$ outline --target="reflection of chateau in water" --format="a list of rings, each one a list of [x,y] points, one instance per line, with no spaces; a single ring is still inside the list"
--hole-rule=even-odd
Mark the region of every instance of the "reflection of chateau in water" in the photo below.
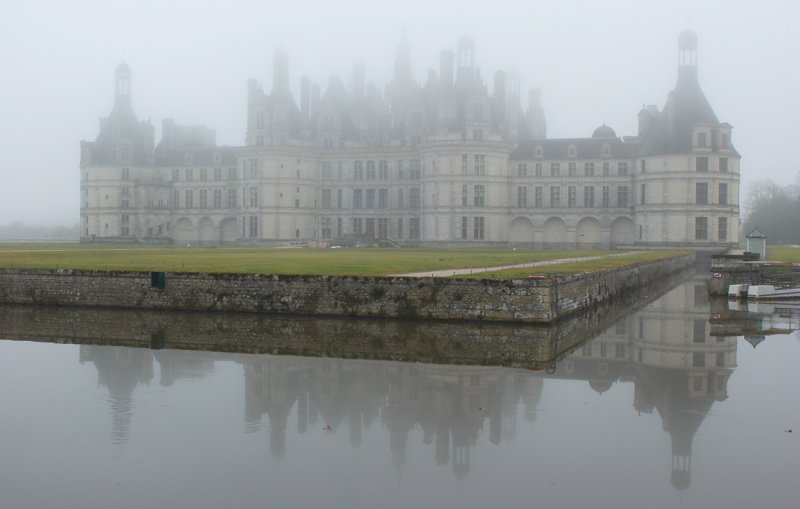
[[[688,488],[691,478],[691,450],[694,436],[715,401],[727,399],[727,382],[736,364],[736,336],[711,336],[709,329],[710,306],[705,281],[695,280],[680,285],[640,311],[621,320],[606,333],[586,344],[558,366],[557,377],[580,378],[588,380],[593,389],[599,392],[607,391],[615,381],[634,382],[634,406],[639,412],[650,413],[656,410],[662,419],[664,430],[670,435],[672,444],[672,485],[680,490]]]
[[[656,410],[672,440],[672,485],[683,490],[690,484],[692,440],[713,403],[727,398],[727,381],[736,364],[736,337],[710,337],[708,321],[710,310],[704,281],[691,281],[677,287],[635,314],[625,317],[601,335],[569,354],[551,374],[482,366],[461,366],[322,358],[143,350],[92,346],[81,346],[81,361],[93,361],[98,369],[100,384],[108,388],[114,411],[114,441],[125,441],[130,428],[130,400],[137,383],[147,384],[153,377],[153,358],[159,361],[162,385],[169,385],[183,377],[201,377],[214,371],[214,360],[231,360],[243,364],[245,380],[245,419],[247,431],[269,433],[269,451],[277,458],[283,457],[291,447],[291,435],[323,430],[346,436],[352,447],[360,447],[364,430],[380,424],[389,432],[388,445],[398,476],[404,467],[407,444],[413,431],[421,430],[423,443],[433,445],[432,455],[437,465],[449,465],[459,479],[469,474],[472,450],[481,439],[495,444],[515,439],[520,409],[528,423],[536,422],[538,404],[547,379],[586,380],[596,392],[608,391],[615,382],[634,382],[634,408],[647,414]]]
[[[203,377],[213,372],[216,354],[208,352],[156,351],[150,350],[99,345],[80,345],[79,356],[81,364],[92,361],[98,372],[98,386],[108,388],[112,413],[112,439],[115,444],[126,443],[129,437],[133,410],[133,392],[139,384],[148,386],[154,375],[154,358],[159,362],[160,372],[160,385],[170,386],[179,379]]]

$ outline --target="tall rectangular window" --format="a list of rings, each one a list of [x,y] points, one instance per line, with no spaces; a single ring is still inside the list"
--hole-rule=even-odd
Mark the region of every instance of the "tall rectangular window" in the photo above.
[[[728,223],[726,217],[719,217],[718,220],[718,242],[728,242]]]
[[[420,160],[418,159],[412,159],[410,162],[410,177],[413,179],[418,179],[421,177]]]
[[[218,209],[222,208],[222,190],[220,189],[215,189],[213,192],[213,208]]]
[[[542,177],[543,175],[543,163],[541,163],[537,162],[536,164],[535,162],[535,176],[538,177]]]
[[[193,169],[191,168],[187,168],[185,171],[186,179],[184,179],[188,182],[194,181],[193,180]]]
[[[343,189],[337,189],[336,201],[337,209],[342,209],[343,207]]]
[[[236,208],[237,204],[236,188],[233,188],[228,190],[227,199],[227,208]]]
[[[172,169],[172,181],[175,182],[179,181],[179,170],[177,169]]]
[[[518,164],[518,177],[527,177],[527,164],[523,163],[519,163],[521,164]]]
[[[720,183],[719,186],[719,204],[725,205],[728,204],[728,184],[726,183]]]
[[[628,186],[618,186],[617,189],[618,196],[617,197],[617,206],[621,208],[628,207]]]
[[[468,154],[462,154],[461,169],[461,174],[464,175],[468,175]]]
[[[185,195],[184,204],[185,208],[189,209],[193,208],[193,191],[191,190],[187,190],[185,191]]]
[[[577,174],[577,163],[573,162],[569,162],[568,165],[568,175],[572,177],[576,176]]]
[[[568,186],[568,207],[570,208],[574,208],[578,205],[576,203],[577,201],[576,194],[577,194],[576,190],[576,186]]]
[[[124,214],[122,215],[121,216],[121,235],[124,236],[128,236],[130,231],[129,226],[129,216],[128,214]]]
[[[366,192],[366,203],[365,207],[368,209],[371,209],[375,208],[375,190],[373,189],[367,189]]]
[[[388,189],[379,189],[378,200],[378,208],[380,209],[384,209],[388,208]]]
[[[708,170],[708,161],[709,161],[708,157],[697,157],[696,160],[696,171],[701,172],[707,172]]]
[[[720,157],[722,158],[719,158],[719,171],[725,173],[729,172],[728,171],[728,158],[724,157]]]
[[[420,188],[410,188],[410,207],[413,209],[419,209],[421,204],[420,197]]]
[[[593,162],[586,162],[584,166],[586,166],[584,168],[585,176],[589,177],[593,177],[595,173],[595,163]]]
[[[605,208],[609,208],[610,206],[610,191],[609,186],[603,186],[602,189],[602,207]]]
[[[618,162],[618,176],[627,176],[628,174],[628,162]]]
[[[352,218],[352,233],[356,235],[358,235],[362,234],[362,229],[363,223],[362,218]]]
[[[400,209],[404,208],[404,189],[400,188],[399,190],[398,188],[397,198],[398,202],[396,207]]]
[[[217,181],[221,181],[222,179],[222,168],[215,168],[214,171],[214,180]]]
[[[475,175],[480,176],[485,175],[485,155],[479,154],[474,155],[475,171]]]
[[[593,208],[595,203],[594,194],[594,186],[584,186],[584,208]]]
[[[542,208],[543,206],[543,187],[541,186],[536,186],[535,188],[534,199],[534,207],[538,208]]]
[[[409,237],[412,239],[420,239],[420,218],[410,218],[409,223]]]
[[[331,217],[322,217],[320,222],[321,232],[321,236],[323,239],[327,239],[331,238],[332,234],[331,227]]]
[[[384,239],[388,238],[388,218],[378,218],[378,239]]]
[[[397,221],[397,238],[402,240],[403,236],[403,218],[398,218]]]
[[[129,168],[122,168],[121,171],[121,180],[130,180],[130,175]]]
[[[258,207],[258,188],[256,187],[251,187],[249,190],[249,206],[252,207]]]
[[[363,191],[360,189],[354,189],[353,192],[353,208],[355,209],[359,209],[363,208],[363,201],[362,203],[363,195]]]
[[[695,217],[695,240],[708,240],[708,217]]]
[[[323,181],[332,180],[333,178],[332,165],[332,161],[322,161],[321,166],[321,178]]]
[[[199,208],[203,209],[208,208],[208,191],[204,189],[203,189],[199,191]]]
[[[708,183],[696,183],[696,204],[708,204]]]
[[[554,208],[560,207],[560,187],[556,186],[550,186],[550,206]]]
[[[479,240],[483,240],[485,232],[485,218],[482,216],[477,216],[473,218],[473,234],[474,239]]]
[[[468,237],[468,220],[467,216],[462,216],[460,221],[461,239],[467,239]]]
[[[550,164],[550,172],[552,177],[556,177],[560,176],[560,163],[555,162]]]
[[[468,185],[466,184],[462,184],[461,189],[461,201],[462,207],[467,207],[468,205]]]
[[[249,223],[248,233],[250,238],[258,238],[258,216],[249,216],[248,225]]]
[[[332,202],[332,189],[323,189],[321,193],[321,208],[326,209],[331,208]]]
[[[640,188],[640,204],[645,204],[646,202],[646,185],[641,183]]]
[[[517,207],[523,208],[528,206],[528,190],[527,186],[517,186]]]
[[[484,207],[485,203],[485,189],[484,185],[474,185],[474,207]]]
[[[201,168],[200,171],[200,181],[207,181],[208,179],[208,173],[206,168]]]
[[[180,206],[180,191],[178,190],[173,190],[172,193],[172,208],[179,208]]]

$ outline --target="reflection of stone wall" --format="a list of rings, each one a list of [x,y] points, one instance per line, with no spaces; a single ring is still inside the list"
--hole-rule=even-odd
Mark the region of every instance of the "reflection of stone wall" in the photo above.
[[[688,266],[694,260],[692,255],[663,261],[638,264],[623,268],[551,279],[530,279],[507,281],[431,278],[399,278],[177,273],[167,274],[164,289],[151,288],[150,273],[65,270],[36,270],[0,269],[0,303],[66,305],[201,311],[226,311],[305,315],[385,317],[416,319],[548,322],[608,300],[621,293],[658,279]]]
[[[207,313],[44,306],[0,306],[0,337],[7,338],[89,344],[105,344],[160,349],[164,348],[394,360],[433,363],[518,366],[537,369],[548,367],[560,356],[609,327],[615,320],[648,301],[643,292],[630,292],[612,304],[606,303],[563,320],[550,327],[521,324],[486,322],[459,323],[438,321],[380,320],[275,316],[247,313]],[[650,301],[663,290],[656,287],[649,287]],[[665,280],[662,289],[671,284]]]

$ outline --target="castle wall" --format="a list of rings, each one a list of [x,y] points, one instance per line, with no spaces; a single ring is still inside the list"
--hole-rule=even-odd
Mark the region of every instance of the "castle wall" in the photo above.
[[[687,267],[694,259],[693,254],[680,257],[584,274],[555,278],[541,278],[507,281],[431,278],[293,276],[234,274],[167,273],[164,288],[152,287],[151,273],[68,270],[42,270],[0,269],[0,304],[32,304],[200,311],[224,311],[278,314],[378,317],[412,319],[503,321],[534,323],[547,323],[607,301],[633,288],[638,288]]]

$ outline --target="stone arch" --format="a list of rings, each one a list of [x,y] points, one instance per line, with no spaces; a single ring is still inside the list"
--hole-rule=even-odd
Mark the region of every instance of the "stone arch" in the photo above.
[[[205,244],[215,243],[218,239],[218,235],[215,231],[213,223],[211,219],[207,217],[202,217],[198,223],[198,239],[200,243]]]
[[[565,222],[559,217],[550,217],[545,221],[543,229],[543,241],[545,245],[555,247],[564,245],[566,242],[567,230]]]
[[[623,244],[632,244],[635,240],[635,229],[633,221],[627,217],[618,217],[613,222],[610,229],[610,241],[611,247]]]
[[[533,224],[529,218],[520,216],[512,220],[509,227],[509,242],[514,243],[534,243],[534,229]]]
[[[220,238],[221,242],[235,242],[238,237],[238,223],[237,218],[233,217],[229,217],[224,219],[220,221],[219,227],[220,233]]]
[[[174,238],[177,243],[185,243],[194,241],[195,237],[191,220],[185,217],[183,218],[179,218],[175,223],[174,231],[175,231]]]
[[[576,231],[577,237],[577,243],[579,247],[594,247],[598,245],[602,242],[602,228],[598,220],[593,217],[585,217],[578,222]]]

